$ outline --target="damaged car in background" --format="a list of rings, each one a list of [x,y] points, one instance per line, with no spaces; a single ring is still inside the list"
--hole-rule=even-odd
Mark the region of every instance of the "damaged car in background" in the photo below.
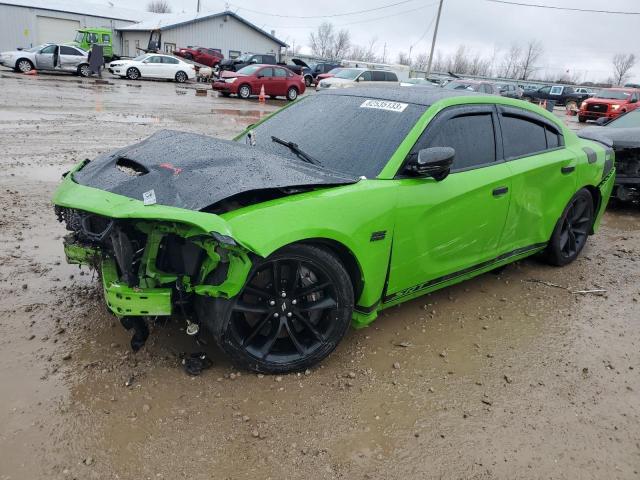
[[[599,141],[605,145],[611,146],[615,152],[616,162],[616,175],[613,196],[619,200],[625,202],[640,200],[640,109],[635,109],[606,122],[606,118],[602,118],[597,121],[603,126],[590,127],[580,130],[578,134],[580,137]]]
[[[196,335],[205,327],[235,364],[257,371],[274,373],[303,370],[319,362],[335,349],[351,324],[357,328],[371,324],[382,310],[537,253],[553,265],[562,266],[572,262],[598,227],[613,186],[615,171],[612,151],[601,143],[579,138],[552,115],[537,106],[508,98],[455,90],[371,87],[331,90],[299,100],[257,123],[230,142],[178,131],[162,131],[139,143],[76,165],[64,178],[53,199],[57,216],[70,232],[63,242],[68,262],[93,266],[100,271],[107,308],[135,333],[131,345],[139,349],[148,334],[146,323],[159,316],[173,316],[186,323],[186,333]]]

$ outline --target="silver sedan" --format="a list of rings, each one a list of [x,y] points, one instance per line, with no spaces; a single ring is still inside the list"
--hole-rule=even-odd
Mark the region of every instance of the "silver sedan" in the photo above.
[[[0,52],[0,65],[11,68],[19,72],[26,73],[33,70],[54,71],[62,71],[77,74],[86,77],[90,75],[91,71],[89,66],[88,53],[81,49],[69,45],[49,44],[44,44],[30,49],[2,52]]]

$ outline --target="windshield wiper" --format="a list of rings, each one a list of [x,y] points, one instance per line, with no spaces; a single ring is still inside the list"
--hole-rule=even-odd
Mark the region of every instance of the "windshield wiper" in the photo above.
[[[274,136],[271,136],[271,140],[276,143],[280,144],[287,147],[299,157],[306,162],[318,166],[322,166],[321,162],[315,159],[301,149],[299,147],[296,143],[286,141]]]

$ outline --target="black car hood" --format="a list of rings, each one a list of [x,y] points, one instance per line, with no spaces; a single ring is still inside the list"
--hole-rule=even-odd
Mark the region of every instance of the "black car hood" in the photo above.
[[[309,68],[310,68],[308,64],[302,60],[301,59],[293,58],[292,57],[291,62],[294,64],[298,66]]]
[[[98,157],[73,174],[73,180],[80,184],[143,201],[143,194],[153,190],[158,204],[193,210],[202,210],[220,201],[241,193],[260,190],[296,187],[335,186],[356,183],[358,178],[325,169],[291,158],[273,154],[243,143],[221,140],[198,134],[167,130],[163,130],[138,143]]]
[[[578,132],[579,137],[599,141],[606,144],[612,145],[614,149],[640,148],[640,127],[624,128],[605,127],[590,127],[583,129]],[[604,140],[609,140],[609,142],[603,141]]]

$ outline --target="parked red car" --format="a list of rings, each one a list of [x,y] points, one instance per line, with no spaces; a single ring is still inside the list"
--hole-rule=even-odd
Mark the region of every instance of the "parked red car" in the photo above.
[[[578,115],[579,122],[583,123],[589,120],[596,120],[602,117],[610,119],[639,107],[640,90],[631,88],[608,88],[600,91],[593,97],[587,99],[581,103]]]
[[[211,67],[216,66],[225,57],[222,53],[214,49],[199,47],[187,47],[185,48],[181,48],[175,51],[174,54],[189,60]]]
[[[291,101],[295,100],[299,94],[304,93],[306,87],[303,77],[292,72],[285,67],[261,64],[247,66],[236,72],[223,71],[220,77],[211,82],[213,90],[219,91],[224,97],[235,93],[238,97],[246,99],[253,95],[259,95],[262,86],[264,86],[265,94],[271,97],[284,96]]]

